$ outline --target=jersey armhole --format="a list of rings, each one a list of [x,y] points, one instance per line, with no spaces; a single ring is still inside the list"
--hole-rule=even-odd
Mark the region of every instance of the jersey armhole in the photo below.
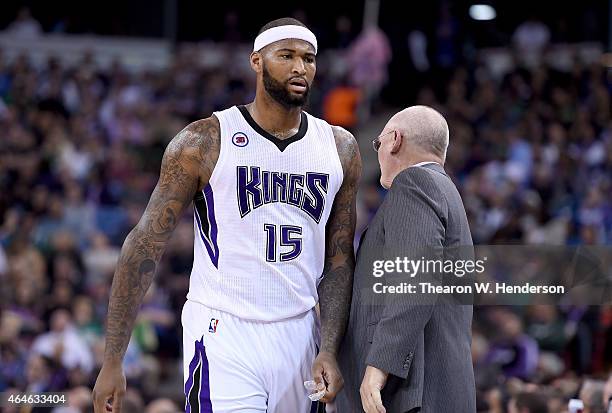
[[[225,142],[227,138],[225,134],[228,129],[227,121],[225,111],[222,112],[213,112],[212,116],[213,115],[218,119],[219,123],[219,155],[212,172],[209,181],[209,185],[213,187],[217,179],[218,171],[222,170],[225,160],[226,145]]]
[[[336,169],[338,172],[338,191],[339,191],[344,181],[344,172],[337,145],[332,126],[326,122],[326,127],[327,127],[331,136],[331,140],[333,148],[334,157],[336,161]]]

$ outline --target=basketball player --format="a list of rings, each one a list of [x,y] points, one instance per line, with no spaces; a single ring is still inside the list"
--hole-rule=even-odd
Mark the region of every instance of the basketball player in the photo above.
[[[296,19],[283,18],[265,25],[255,40],[249,63],[258,76],[255,102],[217,112],[210,117],[190,124],[169,143],[162,161],[160,178],[141,220],[125,240],[111,289],[107,323],[105,359],[94,389],[95,413],[105,413],[105,406],[119,413],[126,386],[122,363],[139,305],[151,282],[167,242],[187,205],[194,203],[194,260],[187,300],[182,313],[184,353],[185,412],[269,412],[290,413],[309,412],[312,407],[303,382],[314,378],[325,391],[323,402],[331,401],[344,385],[335,358],[346,325],[354,265],[353,248],[356,192],[362,165],[356,142],[351,134],[303,111],[315,75],[317,46],[315,35]],[[314,308],[318,301],[320,308],[320,332]]]

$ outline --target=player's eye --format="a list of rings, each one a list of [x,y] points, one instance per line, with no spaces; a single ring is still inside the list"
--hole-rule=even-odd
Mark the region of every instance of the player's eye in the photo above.
[[[291,55],[289,54],[284,54],[280,56],[284,59],[290,59],[291,57]]]
[[[315,61],[314,57],[307,57],[306,56],[305,61],[310,64],[315,62]]]

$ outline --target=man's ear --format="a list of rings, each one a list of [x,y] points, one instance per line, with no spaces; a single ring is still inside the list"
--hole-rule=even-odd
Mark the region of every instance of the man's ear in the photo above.
[[[400,149],[402,144],[403,138],[400,131],[395,130],[394,132],[393,139],[393,144],[391,149],[391,153],[394,154],[398,153]]]
[[[251,67],[256,73],[260,73],[261,72],[262,62],[262,57],[260,53],[260,52],[255,51],[251,53],[250,58],[250,63]]]

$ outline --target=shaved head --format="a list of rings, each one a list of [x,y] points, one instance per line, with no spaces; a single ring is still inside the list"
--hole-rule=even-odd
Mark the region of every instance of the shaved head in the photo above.
[[[426,153],[430,153],[444,160],[449,142],[449,130],[448,125],[444,117],[437,111],[431,107],[418,105],[409,107],[395,114],[389,121],[385,129],[394,129],[399,131],[406,140]]]
[[[380,136],[374,141],[378,154],[378,159],[381,170],[381,185],[386,188],[390,188],[394,178],[403,170],[411,166],[425,162],[434,162],[444,166],[449,139],[449,130],[447,122],[442,115],[431,107],[423,106],[411,106],[395,114],[386,124]]]

